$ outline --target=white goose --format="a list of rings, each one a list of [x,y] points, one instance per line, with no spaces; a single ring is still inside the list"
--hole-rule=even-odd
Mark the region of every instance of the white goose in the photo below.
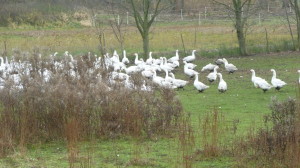
[[[179,63],[180,62],[176,61],[172,63],[168,63],[166,57],[163,57],[165,65],[166,65],[173,68],[173,69],[179,66]],[[176,62],[178,62],[178,66],[177,63]]]
[[[175,75],[172,73],[170,73],[170,75],[173,79],[173,82],[172,82],[174,86],[176,86],[179,90],[181,87],[184,91],[184,86],[185,86],[190,82],[183,80],[179,79],[175,79]]]
[[[199,73],[195,71],[186,67],[184,67],[184,73],[190,77],[191,78],[192,78],[197,74]]]
[[[165,70],[165,75],[166,73],[165,77],[165,80],[166,82],[173,83],[173,78],[168,75],[168,71]]]
[[[259,77],[257,77],[255,76],[255,72],[252,68],[250,71],[252,72],[252,77],[251,79],[254,84],[255,87],[257,88],[261,88],[264,92],[264,93],[272,88],[272,87],[266,80]]]
[[[134,89],[135,87],[133,83],[129,80],[129,76],[126,76],[126,78],[124,82],[124,84],[125,88],[130,89]]]
[[[214,68],[218,65],[215,65],[210,63],[206,65],[202,68],[201,72],[202,70],[202,72],[206,71],[210,71],[210,72],[214,70]]]
[[[113,71],[112,71],[111,75],[112,79],[117,80],[123,80],[121,81],[126,80],[127,77],[130,77],[128,75],[124,73],[120,73]]]
[[[170,72],[171,71],[175,69],[166,63],[168,62],[165,61],[166,59],[162,57],[160,58],[162,61],[160,65],[160,67],[162,70],[166,70]]]
[[[223,93],[227,91],[227,83],[224,81],[221,73],[217,73],[217,75],[218,75],[220,79],[218,87],[219,92]]]
[[[134,60],[135,65],[138,65],[143,63],[145,62],[138,59],[138,54],[137,53],[133,54],[135,55],[135,62]]]
[[[167,88],[173,89],[178,88],[174,85],[173,85],[172,81],[173,83],[173,79],[172,78],[168,76],[168,71],[165,71],[166,73],[165,79],[162,81],[161,82],[161,86]]]
[[[127,68],[125,68],[126,75],[127,73],[128,75],[131,74],[136,73],[141,71],[140,67],[136,66],[131,66]]]
[[[143,84],[141,87],[142,92],[143,91],[147,91],[148,92],[152,91],[152,90],[151,86],[146,85],[146,81],[144,79]]]
[[[252,74],[251,80],[256,88],[258,87],[257,82],[255,81],[263,80],[265,80],[259,77],[256,77],[256,75],[255,70],[251,69],[250,71]]]
[[[148,65],[152,65],[153,63],[152,52],[149,52],[149,57],[146,61],[147,66]]]
[[[276,77],[276,71],[273,69],[271,69],[271,72],[273,72],[273,77],[272,75],[271,83],[276,90],[280,90],[285,84],[286,86],[286,82],[283,81],[277,78]]]
[[[179,50],[176,50],[176,55],[168,59],[169,62],[174,63],[175,61],[179,61],[179,53],[178,55]]]
[[[156,71],[153,71],[154,74],[153,75],[152,79],[153,83],[154,83],[160,86],[162,85],[162,81],[164,81],[164,78],[157,76]]]
[[[223,59],[218,59],[214,62],[219,66],[222,65],[223,63],[224,65],[224,63]]]
[[[271,86],[267,81],[263,80],[259,80],[261,81],[257,81],[257,83],[258,87],[262,89],[264,92],[264,93],[272,88],[272,84]]]
[[[194,61],[196,59],[195,54],[196,50],[193,50],[192,53],[192,55],[188,56],[183,58],[183,61],[190,62]]]
[[[235,65],[231,64],[229,64],[227,60],[224,58],[223,57],[223,61],[225,65],[225,68],[229,73],[233,73],[238,70]]]
[[[207,76],[207,78],[210,83],[214,82],[217,78],[217,69],[220,67],[216,66],[215,66],[213,70],[213,72],[209,73]]]
[[[153,70],[148,69],[150,70],[145,70],[141,72],[142,76],[144,76],[144,77],[149,79],[153,77],[154,73]]]
[[[184,65],[184,67],[188,68],[189,69],[193,69],[198,65],[196,65],[192,63],[188,63],[185,61],[183,61]]]
[[[122,63],[126,65],[128,65],[130,63],[129,60],[126,55],[126,51],[124,49],[123,54],[123,56]]]
[[[194,87],[197,89],[199,93],[204,91],[205,90],[209,88],[210,87],[206,85],[201,82],[199,82],[198,77],[199,79],[198,74],[200,73],[196,73],[195,76],[196,76],[194,82]]]

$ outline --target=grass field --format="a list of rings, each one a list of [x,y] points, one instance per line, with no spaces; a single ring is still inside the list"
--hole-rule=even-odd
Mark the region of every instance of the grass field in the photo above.
[[[300,52],[281,52],[283,53],[261,54],[244,57],[229,57],[228,61],[237,66],[239,70],[233,74],[226,73],[223,66],[219,69],[229,88],[226,93],[220,94],[217,90],[217,82],[213,83],[208,90],[199,94],[192,85],[193,81],[184,90],[176,91],[186,113],[190,114],[191,124],[193,128],[194,142],[191,149],[183,150],[178,135],[169,137],[157,137],[150,140],[126,137],[119,139],[101,139],[88,142],[80,142],[79,147],[78,158],[75,162],[75,167],[101,167],[105,168],[124,167],[151,167],[156,168],[179,167],[188,167],[186,161],[183,156],[187,153],[191,155],[203,150],[203,132],[202,128],[203,120],[206,116],[216,109],[222,114],[223,118],[221,122],[223,128],[218,135],[218,144],[227,148],[233,147],[235,139],[242,137],[251,131],[256,130],[263,126],[263,116],[270,113],[269,106],[273,97],[283,100],[287,98],[296,96],[297,81],[299,77],[297,71],[300,67]],[[0,42],[6,41],[9,53],[14,47],[23,50],[30,50],[35,46],[50,53],[57,51],[61,52],[68,50],[76,54],[88,51],[97,51],[97,40],[94,29],[55,30],[40,31],[36,30],[11,30],[5,29],[0,31]],[[195,26],[188,25],[183,27],[177,26],[164,27],[155,28],[151,42],[155,57],[159,57],[161,51],[168,54],[177,48],[182,49],[180,33],[184,35],[186,45],[188,50],[195,48],[199,51],[216,49],[223,45],[230,47],[236,47],[236,37],[229,25],[224,27],[209,25],[197,28],[197,37],[196,46],[194,42]],[[28,147],[27,152],[21,152],[17,149],[13,154],[0,160],[0,167],[69,167],[68,152],[65,142],[53,142],[46,144],[36,144]],[[238,161],[229,153],[225,151],[214,157],[204,157],[201,153],[190,159],[194,167],[234,167]],[[265,93],[261,90],[254,87],[251,81],[250,69],[255,69],[257,75],[270,81],[272,75],[270,68],[276,69],[279,78],[287,82],[287,86],[278,92],[273,89]],[[131,28],[128,32],[125,45],[129,53],[141,52],[140,38],[135,30]],[[270,36],[270,41],[277,43],[289,39],[288,33],[280,33],[284,28],[279,26]],[[204,65],[214,62],[215,58],[206,57],[197,53],[196,70],[200,71]],[[255,33],[249,37],[249,43],[256,43],[259,39],[260,44],[264,44],[264,33]],[[107,41],[110,50],[118,47],[112,33],[108,30]],[[188,80],[188,78],[183,74],[182,66],[174,72],[177,78]],[[200,80],[207,84],[206,73],[200,72]]]
[[[224,118],[223,123],[226,128],[224,133],[220,134],[220,144],[227,146],[231,146],[234,139],[247,133],[252,129],[257,129],[262,126],[263,116],[270,112],[269,107],[272,97],[276,97],[281,100],[285,99],[290,96],[295,97],[296,89],[296,82],[298,78],[296,71],[299,67],[300,57],[298,52],[293,53],[282,53],[270,55],[260,55],[242,58],[229,58],[229,61],[235,64],[240,70],[233,74],[227,74],[222,67],[221,69],[224,79],[228,82],[229,89],[224,95],[217,92],[217,84],[214,82],[208,90],[200,94],[190,85],[185,89],[177,92],[180,99],[186,112],[190,113],[192,123],[195,133],[195,151],[202,148],[201,128],[199,128],[199,119],[203,119],[206,114],[216,108],[223,114]],[[157,137],[157,139],[151,140],[146,140],[126,138],[115,140],[98,140],[94,142],[83,142],[79,145],[81,149],[79,154],[83,158],[79,161],[78,165],[90,157],[91,163],[97,167],[176,167],[182,160],[178,138],[174,137]],[[56,142],[58,143],[40,144],[29,147],[28,151],[24,154],[18,152],[0,161],[2,167],[68,167],[67,152],[64,142]],[[275,67],[280,78],[289,84],[279,92],[273,90],[263,93],[261,89],[255,89],[250,79],[251,75],[249,71],[252,68],[256,70],[257,75],[270,81],[271,75],[270,69]],[[235,161],[228,155],[224,154],[214,158],[196,158],[193,164],[196,167],[230,167],[234,165]],[[197,59],[197,71],[204,65],[213,61],[213,59],[203,58]],[[175,73],[178,78],[188,79],[182,73],[181,68]],[[200,80],[206,82],[206,73],[200,73]],[[238,121],[236,133],[234,133],[233,129],[235,121]]]
[[[190,22],[185,24],[179,23],[173,23],[169,24],[163,23],[156,23],[150,36],[150,47],[152,51],[159,53],[172,52],[178,49],[183,50],[181,35],[182,34],[185,45],[187,51],[198,49],[203,56],[207,56],[214,57],[219,55],[230,56],[238,56],[238,51],[232,49],[237,47],[237,41],[236,34],[232,25],[227,23],[222,25],[209,23],[199,26],[194,23]],[[67,28],[44,29],[36,28],[13,29],[4,28],[0,29],[0,45],[2,50],[4,41],[5,41],[9,52],[16,48],[25,51],[30,50],[35,47],[39,47],[45,52],[49,53],[70,51],[74,54],[84,53],[89,51],[98,52],[98,33],[97,29],[82,27],[84,28]],[[281,24],[266,24],[264,25],[254,25],[250,27],[247,37],[248,50],[250,54],[261,53],[266,53],[266,48],[265,27],[268,31],[268,39],[271,51],[277,52],[290,50],[292,48],[290,35],[286,26]],[[140,36],[137,29],[133,26],[123,27],[123,33],[125,37],[124,47],[129,54],[138,53],[142,53],[142,44]],[[100,29],[105,32],[106,47],[107,51],[111,52],[116,49],[120,52],[120,45],[117,41],[110,27],[105,26]]]

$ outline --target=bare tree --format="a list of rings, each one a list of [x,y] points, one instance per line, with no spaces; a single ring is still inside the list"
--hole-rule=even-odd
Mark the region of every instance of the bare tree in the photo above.
[[[300,14],[299,1],[297,0],[289,0],[289,2],[295,14],[295,17],[297,29],[297,47],[296,47],[299,51],[300,49]]]
[[[212,1],[223,6],[224,6],[231,14],[232,12],[234,17],[232,19],[234,23],[234,26],[236,30],[239,46],[239,51],[241,55],[247,55],[246,46],[246,33],[247,29],[246,25],[249,17],[250,15],[250,11],[253,10],[253,6],[252,1],[254,0],[231,0],[231,3],[224,3],[218,0],[214,0]],[[231,16],[230,13],[229,16]]]
[[[136,26],[138,29],[143,40],[143,45],[144,57],[145,59],[148,55],[149,51],[149,35],[150,29],[156,17],[164,10],[168,9],[171,5],[171,1],[167,0],[130,0],[130,5],[132,14],[135,20]]]
[[[111,9],[110,14],[111,12],[113,16],[113,20],[110,20],[110,26],[113,31],[114,34],[121,47],[122,52],[124,50],[124,46],[125,38],[127,31],[127,27],[125,23],[124,25],[124,19],[119,15],[121,14],[117,13],[115,8],[114,3],[111,3]],[[123,52],[122,53],[123,55]]]

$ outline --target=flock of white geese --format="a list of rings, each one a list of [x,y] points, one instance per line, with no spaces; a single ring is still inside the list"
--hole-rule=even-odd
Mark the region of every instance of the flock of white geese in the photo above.
[[[109,83],[115,83],[119,82],[129,89],[140,89],[146,91],[151,91],[153,88],[146,84],[151,81],[155,84],[165,88],[176,89],[184,89],[184,87],[190,83],[189,81],[176,78],[174,72],[175,69],[179,67],[181,62],[184,64],[183,73],[191,79],[193,79],[193,85],[198,92],[202,92],[209,88],[210,86],[200,81],[199,74],[201,74],[193,69],[198,65],[192,63],[196,58],[195,54],[196,50],[193,50],[191,55],[180,59],[178,50],[176,50],[175,56],[168,59],[165,57],[161,57],[156,59],[152,57],[152,52],[149,53],[149,57],[145,61],[135,53],[135,58],[132,64],[126,56],[126,51],[123,51],[123,56],[122,60],[116,51],[114,51],[111,57],[109,54],[104,55],[103,59],[94,55],[95,57],[92,68],[87,72],[89,73],[99,68],[111,69],[109,80]],[[25,74],[30,73],[32,66],[27,62],[15,61],[13,57],[9,62],[7,58],[4,59],[0,57],[1,64],[0,65],[0,88],[4,88],[6,81],[12,81],[17,88],[22,89],[23,87],[21,83],[21,74]],[[236,66],[228,62],[224,57],[223,59],[217,59],[214,64],[210,63],[206,65],[201,69],[201,73],[207,71],[210,73],[206,76],[209,83],[216,81],[219,77],[218,91],[222,93],[226,92],[228,88],[227,84],[223,78],[222,74],[217,71],[223,63],[226,71],[231,74],[238,70]],[[251,68],[252,75],[251,79],[255,87],[261,89],[265,92],[273,88],[279,90],[287,84],[283,81],[277,78],[276,71],[271,69],[273,76],[270,84],[264,79],[256,76],[255,71]],[[80,78],[80,75],[76,71],[77,61],[67,50],[64,54],[64,58],[68,58],[68,73],[75,78]],[[140,88],[136,88],[131,79],[131,74],[139,73],[144,77],[143,84]],[[38,72],[45,82],[50,81],[53,73],[50,69],[44,69]],[[55,61],[58,54],[57,52],[50,55],[50,59],[55,66],[55,69],[63,69],[64,63],[57,61]],[[164,77],[159,76],[158,72],[164,72]],[[26,72],[18,72],[21,69]],[[89,52],[88,58],[92,57]],[[298,70],[299,76],[300,74],[300,70]],[[102,80],[101,75],[98,76]],[[299,78],[299,84],[300,82],[300,76]],[[17,71],[17,73],[12,73]]]

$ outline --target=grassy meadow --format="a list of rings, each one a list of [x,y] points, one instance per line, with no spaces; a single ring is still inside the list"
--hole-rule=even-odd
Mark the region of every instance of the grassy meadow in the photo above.
[[[197,49],[196,71],[200,72],[201,68],[208,63],[213,63],[217,57],[227,57],[229,62],[237,66],[238,71],[233,74],[226,73],[223,65],[219,69],[228,85],[228,91],[222,94],[217,91],[218,81],[211,84],[209,89],[203,93],[199,93],[194,89],[193,81],[183,90],[175,91],[189,119],[191,130],[173,135],[148,139],[125,137],[117,139],[101,139],[78,143],[78,157],[71,166],[68,160],[68,149],[65,141],[30,145],[26,151],[20,151],[16,148],[14,153],[0,160],[0,168],[15,167],[99,167],[103,168],[142,167],[164,168],[173,167],[193,167],[214,168],[237,167],[239,162],[228,149],[235,149],[235,141],[251,132],[255,132],[264,125],[263,120],[265,115],[270,113],[270,107],[273,97],[283,101],[289,97],[296,97],[298,75],[297,71],[300,67],[300,52],[280,52],[290,48],[290,37],[285,27],[280,25],[276,26],[269,24],[262,25],[269,30],[269,42],[277,53],[266,54],[265,48],[266,40],[263,26],[253,26],[248,38],[249,49],[251,56],[239,57],[232,48],[237,47],[237,40],[233,27],[229,24],[224,26],[209,24],[209,23],[197,26],[190,23],[185,25],[175,24],[157,24],[152,31],[151,40],[151,51],[154,51],[153,57],[172,56],[178,48],[181,52],[179,56],[183,57],[183,48],[180,34],[183,35],[185,46],[188,54],[190,50]],[[6,49],[10,55],[13,50],[30,51],[36,47],[48,54],[58,51],[60,54],[67,50],[73,54],[78,55],[90,51],[98,53],[97,30],[92,28],[68,28],[39,30],[35,29],[16,29],[0,28],[0,50],[4,49],[3,45],[6,41]],[[289,84],[278,92],[273,89],[265,93],[261,90],[254,87],[251,81],[250,69],[256,70],[256,75],[265,79],[270,82],[272,75],[271,68],[276,69],[278,77]],[[135,52],[142,52],[141,40],[136,29],[129,26],[126,31],[125,48],[130,56]],[[107,48],[110,52],[120,47],[111,30],[105,28]],[[205,145],[211,143],[218,145],[218,151],[212,154],[205,152]],[[204,131],[204,127],[213,123],[211,118],[216,110],[218,114],[217,130],[213,129],[213,124]],[[183,73],[183,65],[174,71],[176,78],[190,80]],[[208,72],[201,72],[200,81],[208,84],[206,77]],[[257,167],[254,165],[243,165],[247,167]],[[254,54],[255,48],[260,54]],[[214,135],[210,135],[214,131],[218,132]],[[210,123],[205,125],[205,120]],[[159,76],[165,76],[162,72]],[[286,40],[288,44],[284,45]]]

